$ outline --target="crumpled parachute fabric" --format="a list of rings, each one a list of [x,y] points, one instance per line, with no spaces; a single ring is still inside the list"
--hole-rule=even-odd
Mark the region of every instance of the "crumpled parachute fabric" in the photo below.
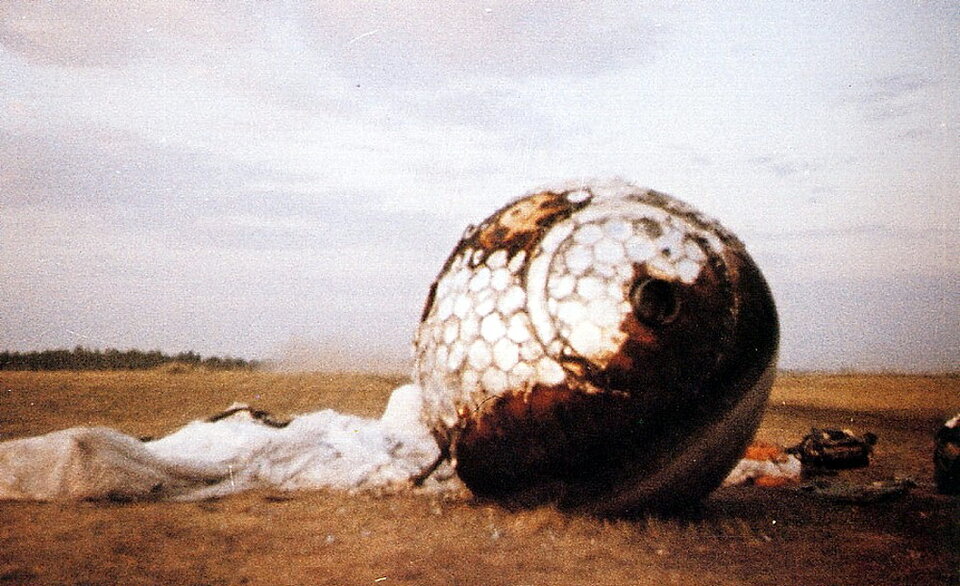
[[[217,497],[255,488],[269,488],[281,490],[330,489],[353,491],[378,490],[387,492],[409,490],[440,456],[437,444],[419,418],[421,402],[420,388],[408,384],[394,390],[381,419],[365,418],[326,410],[300,415],[281,428],[263,423],[243,410],[216,421],[195,421],[162,438],[146,442],[106,427],[77,427],[28,438],[0,442],[0,499],[11,500],[155,499],[160,500],[196,500]],[[746,483],[758,476],[799,477],[799,466],[745,459],[730,473],[724,485]],[[448,464],[429,479],[423,490],[443,490],[461,488]]]
[[[409,488],[414,479],[438,459],[440,449],[419,420],[420,392],[414,385],[396,388],[381,419],[371,419],[325,410],[299,416],[281,429],[262,423],[243,410],[215,422],[195,421],[166,437],[146,442],[105,427],[76,427],[40,436],[0,442],[0,499],[59,500],[98,499],[145,499],[194,500],[220,496],[254,488],[296,489],[387,490]]]

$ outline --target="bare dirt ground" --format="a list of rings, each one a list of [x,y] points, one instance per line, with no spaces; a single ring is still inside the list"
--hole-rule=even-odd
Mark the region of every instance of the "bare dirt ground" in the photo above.
[[[933,433],[943,420],[960,410],[959,377],[802,375],[781,374],[757,438],[786,445],[795,444],[813,425],[874,432],[880,437],[870,468],[839,473],[833,480],[861,482],[909,476],[919,484],[904,497],[891,501],[857,505],[834,503],[794,487],[766,488],[747,486],[718,489],[700,508],[670,517],[606,520],[562,514],[550,506],[516,511],[461,495],[444,497],[417,495],[349,495],[340,493],[256,491],[222,499],[191,503],[48,503],[0,502],[0,584],[899,584],[960,584],[960,499],[936,494],[931,481]],[[182,371],[168,369],[155,372],[115,373],[38,373],[0,372],[0,441],[78,425],[107,425],[138,436],[160,435],[240,400],[281,415],[331,408],[378,417],[390,390],[403,379],[385,376]]]

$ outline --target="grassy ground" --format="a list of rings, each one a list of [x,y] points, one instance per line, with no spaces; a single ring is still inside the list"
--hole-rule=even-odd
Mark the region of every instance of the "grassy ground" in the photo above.
[[[387,497],[321,492],[285,493],[258,491],[219,500],[190,503],[0,503],[0,584],[878,584],[960,584],[960,499],[935,494],[930,481],[933,430],[948,416],[960,410],[960,377],[793,375],[779,377],[758,439],[793,445],[813,426],[835,426],[876,433],[880,437],[871,467],[844,473],[837,479],[859,482],[903,476],[915,478],[919,485],[900,500],[868,505],[846,505],[825,501],[793,488],[734,487],[717,490],[700,508],[677,517],[624,520],[600,520],[563,514],[550,507],[513,511],[465,496],[396,495]],[[398,378],[354,375],[181,371],[170,369],[154,372],[114,373],[38,373],[0,372],[0,440],[42,433],[74,425],[107,425],[137,436],[160,435],[240,400],[284,416],[328,407],[368,416],[378,416]]]

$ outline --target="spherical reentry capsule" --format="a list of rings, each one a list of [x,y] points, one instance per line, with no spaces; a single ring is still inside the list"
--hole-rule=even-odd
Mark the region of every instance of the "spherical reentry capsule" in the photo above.
[[[462,480],[478,495],[524,502],[555,501],[562,506],[598,514],[616,514],[695,502],[717,487],[741,455],[759,423],[775,371],[778,340],[777,315],[769,288],[739,239],[686,204],[666,195],[620,182],[576,184],[538,191],[512,202],[463,235],[431,287],[416,336],[414,377],[424,392],[422,418],[451,457]]]

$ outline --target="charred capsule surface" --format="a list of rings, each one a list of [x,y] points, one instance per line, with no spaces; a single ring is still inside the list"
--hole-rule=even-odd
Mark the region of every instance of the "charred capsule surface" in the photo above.
[[[736,237],[686,204],[664,194],[621,182],[570,185],[536,192],[510,203],[464,235],[431,287],[417,333],[415,377],[423,392],[423,419],[454,460],[459,476],[476,494],[505,499],[552,499],[564,506],[601,514],[613,514],[698,500],[721,483],[756,430],[772,381],[778,345],[777,317],[771,294],[758,268]]]

